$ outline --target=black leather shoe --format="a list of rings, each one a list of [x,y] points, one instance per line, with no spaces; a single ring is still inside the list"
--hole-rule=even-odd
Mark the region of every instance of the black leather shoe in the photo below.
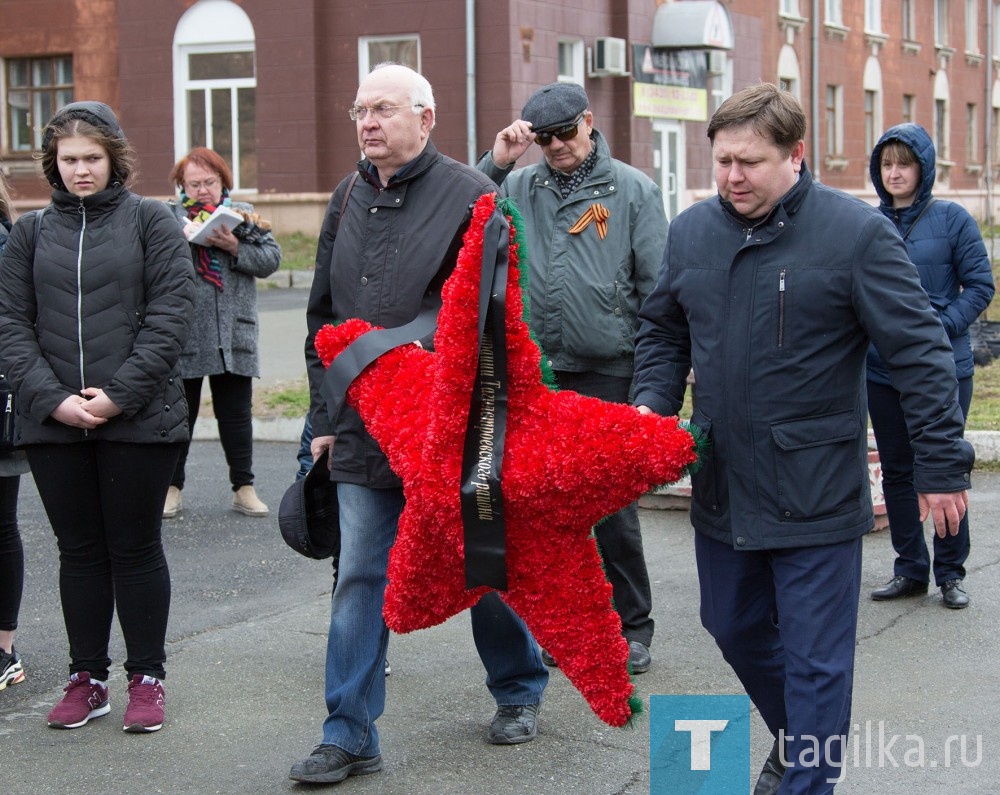
[[[557,664],[553,657],[542,647],[541,652],[542,661],[545,665],[549,667],[557,667]]]
[[[904,576],[900,575],[894,577],[883,587],[871,592],[871,598],[876,601],[892,600],[906,597],[926,594],[928,590],[928,583],[915,580]]]
[[[947,607],[953,609],[964,609],[969,605],[970,601],[969,597],[963,587],[963,580],[957,578],[945,582],[941,586],[941,591],[943,599],[943,604]]]
[[[753,791],[753,795],[777,795],[786,767],[782,764],[777,740],[775,740],[773,747],[763,767],[757,782]]]
[[[537,732],[537,716],[539,708],[537,703],[527,705],[499,705],[488,732],[488,743],[502,745],[523,743],[535,739]]]
[[[629,663],[632,674],[636,675],[644,673],[649,670],[652,661],[648,647],[640,641],[629,641]]]
[[[292,766],[289,776],[291,780],[310,783],[334,783],[342,781],[352,775],[360,775],[378,772],[382,769],[382,759],[380,755],[372,757],[362,757],[351,754],[336,745],[328,744],[321,744],[314,749],[311,755]]]

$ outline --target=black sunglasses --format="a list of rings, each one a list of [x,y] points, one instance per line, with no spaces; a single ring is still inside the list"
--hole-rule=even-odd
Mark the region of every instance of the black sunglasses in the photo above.
[[[564,143],[571,140],[577,136],[580,124],[584,118],[584,114],[580,114],[575,121],[565,126],[555,130],[539,132],[535,134],[535,142],[539,145],[543,147],[550,145],[553,138],[557,138]]]

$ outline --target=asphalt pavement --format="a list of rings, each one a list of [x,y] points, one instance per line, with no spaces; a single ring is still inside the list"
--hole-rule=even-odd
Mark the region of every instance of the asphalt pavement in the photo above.
[[[649,718],[640,716],[633,728],[613,729],[600,722],[557,669],[553,671],[540,716],[538,739],[525,745],[498,748],[484,742],[493,707],[464,613],[430,629],[391,638],[387,710],[379,721],[385,769],[326,788],[297,785],[287,779],[290,766],[319,742],[324,715],[323,676],[331,584],[330,564],[300,558],[282,543],[273,513],[296,468],[294,440],[255,443],[256,490],[272,509],[272,517],[256,519],[234,514],[219,443],[206,440],[193,443],[182,514],[164,523],[164,540],[174,586],[168,637],[166,724],[154,735],[125,734],[120,727],[125,704],[124,649],[116,624],[112,642],[111,714],[74,731],[47,729],[44,717],[61,696],[67,673],[67,647],[59,604],[56,547],[30,476],[22,478],[20,516],[26,554],[26,584],[17,641],[27,672],[27,682],[0,692],[0,792],[20,794],[257,793],[319,791],[387,795],[520,795],[647,795],[650,791]],[[866,536],[853,717],[846,781],[836,788],[840,794],[1000,793],[1000,640],[996,632],[1000,598],[997,565],[1000,558],[1000,474],[976,473],[971,501],[973,545],[967,581],[973,604],[964,612],[943,609],[938,592],[896,603],[872,603],[866,593],[890,578],[893,555],[887,532]],[[654,600],[653,668],[634,681],[645,703],[652,694],[731,694],[743,691],[698,620],[698,598],[691,529],[685,511],[645,509],[640,511]],[[299,297],[294,291],[262,300],[262,329],[281,329],[274,348],[284,368],[303,339],[293,339]],[[772,742],[755,712],[752,718],[752,759],[746,792]]]

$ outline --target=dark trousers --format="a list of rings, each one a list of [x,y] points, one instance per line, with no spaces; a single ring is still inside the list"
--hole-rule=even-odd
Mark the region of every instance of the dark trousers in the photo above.
[[[229,478],[234,492],[242,486],[254,484],[252,461],[252,377],[227,373],[208,376],[214,411],[218,426],[220,439],[229,469]],[[200,407],[203,378],[183,379],[189,410],[189,424],[192,434]],[[183,490],[185,479],[185,468],[190,444],[184,444],[171,484]]]
[[[294,479],[299,480],[305,477],[311,469],[313,465],[313,460],[311,450],[311,444],[313,436],[311,421],[311,413],[307,412],[304,419],[303,429],[300,435],[300,446],[297,455],[297,460],[299,464],[299,468]]]
[[[804,760],[787,771],[781,787],[781,795],[820,795],[834,791],[830,780],[838,779],[844,759],[842,742],[826,740],[849,735],[862,549],[862,538],[825,546],[744,552],[695,532],[695,547],[701,594],[701,618],[773,735],[787,737],[786,761]],[[814,753],[817,740],[820,749],[819,760]]]
[[[596,526],[595,535],[601,554],[608,580],[612,586],[615,609],[622,621],[624,637],[650,646],[654,631],[654,622],[651,616],[652,601],[650,584],[644,556],[637,504],[633,503],[616,513],[609,516]],[[584,373],[558,371],[554,373],[558,387],[610,402],[628,403],[632,379],[608,376],[588,372]]]
[[[170,578],[161,540],[162,507],[179,452],[179,444],[141,444],[101,441],[82,443],[33,445],[26,448],[38,491],[57,540],[60,560],[60,593],[70,650],[70,674],[87,670],[94,679],[107,681],[111,662],[108,649],[114,612],[116,608],[128,655],[124,667],[129,676],[143,674],[164,678],[165,640],[170,600]]]
[[[16,631],[24,581],[24,553],[17,520],[17,505],[20,477],[15,475],[10,477],[0,477],[0,631]]]
[[[893,574],[926,583],[930,579],[931,562],[923,525],[920,520],[918,499],[914,483],[914,456],[900,402],[900,393],[890,386],[868,382],[868,409],[879,453],[883,491],[892,544],[897,555]],[[964,565],[970,550],[969,515],[966,511],[957,535],[941,538],[932,530],[934,555],[933,564],[934,581],[938,585],[953,579],[963,579],[966,573]],[[958,398],[964,416],[968,416],[973,390],[973,377],[958,381]]]

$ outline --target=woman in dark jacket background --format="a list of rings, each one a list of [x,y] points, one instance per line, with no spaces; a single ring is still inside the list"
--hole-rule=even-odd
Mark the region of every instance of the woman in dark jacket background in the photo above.
[[[24,562],[23,545],[18,526],[17,509],[20,475],[29,472],[25,451],[0,444],[0,692],[10,685],[24,682],[25,676],[22,661],[13,644],[17,627],[24,582]],[[0,254],[2,254],[11,228],[13,211],[5,179],[0,172]],[[8,407],[0,404],[0,413]]]
[[[870,158],[870,177],[880,200],[880,210],[894,222],[919,273],[921,282],[947,333],[954,352],[959,404],[967,418],[972,398],[974,366],[969,327],[989,305],[995,290],[989,258],[976,221],[961,205],[931,196],[937,172],[933,141],[925,130],[917,124],[908,123],[889,128],[875,147]],[[880,457],[883,489],[892,543],[897,554],[892,580],[870,594],[874,600],[887,600],[927,593],[931,564],[913,479],[914,456],[899,401],[899,392],[891,385],[887,370],[873,347],[869,351],[867,365],[868,408]],[[964,587],[965,565],[970,549],[968,511],[958,527],[945,537],[934,536],[933,574],[947,608],[964,609],[970,601]]]
[[[61,702],[48,714],[49,727],[71,729],[108,713],[109,639],[116,608],[125,642],[128,701],[122,726],[128,732],[151,732],[161,728],[164,714],[165,639],[170,599],[170,578],[161,540],[162,506],[182,444],[188,437],[187,408],[178,365],[192,307],[193,271],[189,248],[165,205],[133,195],[126,187],[134,171],[132,151],[110,107],[97,101],[73,102],[57,112],[45,129],[40,160],[44,175],[53,188],[51,203],[40,212],[25,213],[13,227],[3,259],[3,278],[0,282],[0,357],[17,395],[16,442],[26,449],[37,488],[56,537],[60,558],[60,592],[70,651],[70,679]]]

